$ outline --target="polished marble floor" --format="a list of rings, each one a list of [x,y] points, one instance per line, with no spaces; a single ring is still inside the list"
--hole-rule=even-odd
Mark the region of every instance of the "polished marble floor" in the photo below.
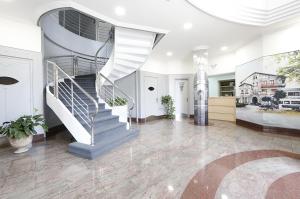
[[[0,199],[11,198],[96,198],[104,199],[108,198],[117,199],[154,199],[193,198],[205,185],[211,198],[223,199],[242,198],[250,198],[254,199],[272,198],[277,193],[279,188],[288,198],[297,197],[297,189],[299,192],[299,183],[293,183],[295,179],[299,179],[300,163],[298,156],[300,152],[300,138],[261,133],[241,127],[229,122],[211,121],[208,127],[193,126],[193,120],[186,120],[172,122],[167,120],[152,121],[138,126],[140,133],[138,138],[117,148],[97,159],[91,161],[76,157],[67,152],[67,145],[70,140],[62,134],[45,142],[36,143],[27,154],[12,155],[13,149],[6,147],[0,148]],[[202,176],[211,179],[209,175],[204,176],[200,173],[209,168],[219,181],[209,180],[204,182]],[[236,163],[227,165],[228,161]]]

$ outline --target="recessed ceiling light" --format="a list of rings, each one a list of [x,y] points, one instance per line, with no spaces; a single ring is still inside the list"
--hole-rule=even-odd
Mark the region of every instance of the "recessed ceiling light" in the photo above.
[[[187,23],[184,23],[183,28],[186,30],[188,30],[192,28],[193,26],[193,24],[189,22],[185,22]]]
[[[228,48],[227,46],[223,46],[219,49],[221,49],[221,51],[225,51],[229,49]]]
[[[120,6],[117,6],[115,9],[115,14],[118,16],[124,16],[126,13],[126,9]]]
[[[173,52],[169,51],[165,54],[170,57],[173,55]]]

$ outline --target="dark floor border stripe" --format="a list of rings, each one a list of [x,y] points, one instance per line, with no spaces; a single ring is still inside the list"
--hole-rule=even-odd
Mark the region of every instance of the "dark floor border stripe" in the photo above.
[[[276,127],[266,126],[251,122],[243,120],[237,119],[236,122],[236,124],[244,127],[258,131],[264,132],[267,133],[272,133],[276,134],[285,135],[291,136],[300,137],[300,130],[298,129],[294,129],[286,128]]]
[[[202,169],[198,172],[196,174],[190,181],[183,193],[180,199],[214,199],[217,190],[224,177],[231,171],[237,167],[248,162],[257,160],[265,158],[280,157],[288,157],[298,159],[300,159],[300,154],[298,154],[276,150],[258,150],[254,151],[248,151],[237,153],[222,157],[208,164]]]

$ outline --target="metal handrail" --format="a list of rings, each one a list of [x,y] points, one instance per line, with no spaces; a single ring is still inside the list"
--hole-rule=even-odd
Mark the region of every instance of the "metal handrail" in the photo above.
[[[97,51],[94,57],[95,64],[96,68],[96,71],[99,71],[98,66],[98,55],[102,49],[107,45],[105,44],[108,44],[111,40],[111,38],[112,40],[111,35],[104,43]]]
[[[51,64],[55,67],[54,74],[54,96],[57,98],[59,98],[58,94],[59,94],[58,88],[59,90],[58,83],[59,83],[58,78],[58,71],[60,71],[67,79],[71,81],[72,85],[74,84],[84,95],[88,97],[91,102],[95,105],[95,112],[91,113],[89,113],[91,124],[90,123],[91,135],[91,145],[94,146],[94,119],[97,114],[99,111],[99,109],[98,102],[88,93],[78,84],[74,81],[72,77],[71,77],[61,68],[54,62],[47,60],[47,67],[49,63],[50,64]]]
[[[101,73],[99,71],[100,76],[102,77],[108,82],[117,90],[124,95],[129,99],[131,100],[133,105],[132,104],[131,108],[128,109],[131,110],[135,107],[134,106],[135,102],[133,98],[128,95],[123,91],[116,85],[114,83]]]

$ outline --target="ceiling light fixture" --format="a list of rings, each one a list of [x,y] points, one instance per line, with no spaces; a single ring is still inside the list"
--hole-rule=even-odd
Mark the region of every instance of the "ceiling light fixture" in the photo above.
[[[229,49],[228,48],[227,46],[223,46],[219,49],[221,49],[221,51],[225,51]]]
[[[124,16],[126,13],[126,9],[120,6],[117,6],[115,9],[115,14],[118,16]]]
[[[192,28],[193,26],[193,24],[189,22],[185,22],[187,23],[184,23],[183,28],[186,30],[188,30]]]
[[[170,51],[165,54],[170,57],[174,54]]]

